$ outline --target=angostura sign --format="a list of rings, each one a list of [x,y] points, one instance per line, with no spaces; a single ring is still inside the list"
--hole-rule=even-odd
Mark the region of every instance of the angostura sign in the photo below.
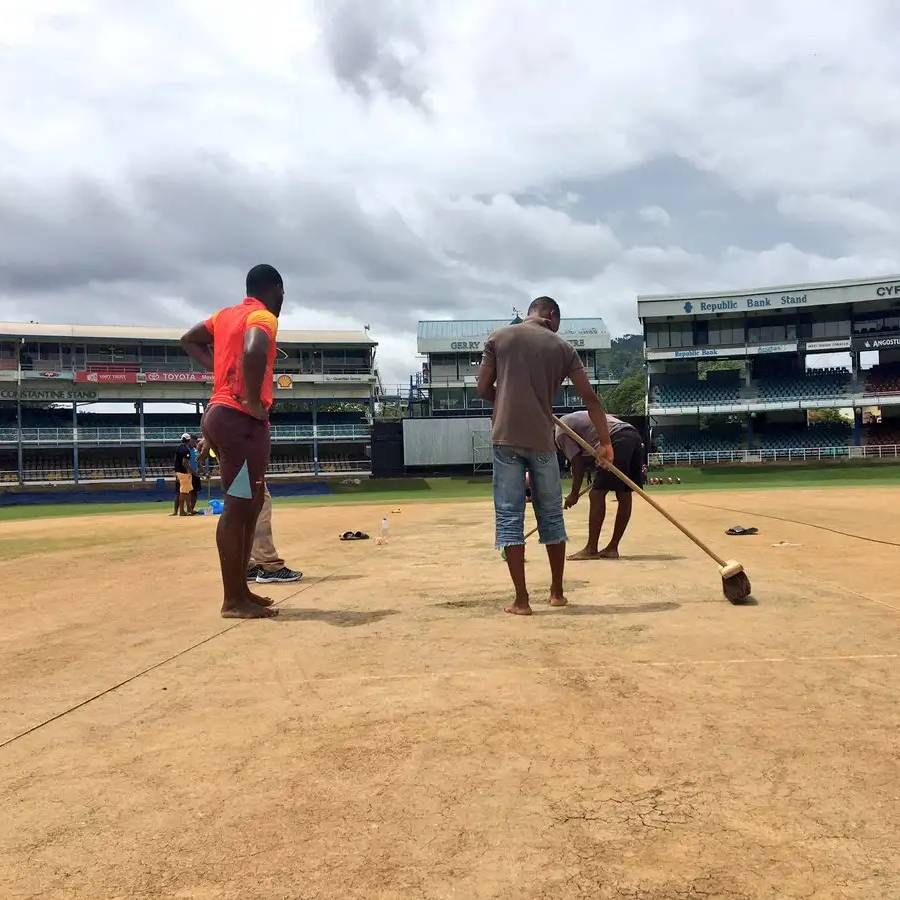
[[[853,338],[853,349],[860,351],[872,351],[882,349],[900,348],[900,335],[892,335],[890,336],[859,337]]]

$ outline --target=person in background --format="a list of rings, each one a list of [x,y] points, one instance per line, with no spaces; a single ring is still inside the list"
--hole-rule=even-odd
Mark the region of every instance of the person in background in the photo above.
[[[186,433],[182,435],[181,442],[174,452],[174,468],[177,491],[173,516],[186,516],[191,514],[189,511],[192,482],[190,463],[190,445],[192,438],[190,434]]]
[[[619,543],[626,532],[632,513],[632,491],[610,471],[600,470],[595,472],[590,493],[590,508],[588,522],[588,538],[585,548],[567,558],[571,560],[602,559],[619,559]],[[608,414],[606,420],[614,454],[614,465],[639,485],[643,485],[643,446],[640,434],[633,426]],[[566,509],[574,507],[578,502],[584,476],[593,468],[595,460],[557,426],[555,437],[557,445],[571,463],[573,478],[571,491],[564,503]],[[579,411],[562,417],[561,421],[591,445],[596,445],[597,433],[587,412]],[[614,493],[618,504],[612,535],[608,543],[601,551],[597,548],[606,513],[606,497],[610,491]]]
[[[272,528],[272,498],[266,485],[263,505],[257,521],[247,574],[247,581],[255,581],[260,584],[284,584],[297,582],[302,578],[303,573],[287,567],[283,558],[279,555],[274,543]]]

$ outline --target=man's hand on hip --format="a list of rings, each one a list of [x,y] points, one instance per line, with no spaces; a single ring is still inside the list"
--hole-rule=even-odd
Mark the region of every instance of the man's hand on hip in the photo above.
[[[254,400],[244,399],[242,403],[247,413],[258,420],[264,421],[268,421],[268,411],[259,399]]]
[[[607,464],[614,462],[614,452],[611,442],[606,443],[598,442],[595,446],[595,451],[597,460],[597,464],[603,468],[607,468]]]

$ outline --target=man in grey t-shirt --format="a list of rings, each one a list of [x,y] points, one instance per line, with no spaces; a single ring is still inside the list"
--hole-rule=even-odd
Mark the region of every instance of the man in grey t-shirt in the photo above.
[[[532,613],[525,579],[524,554],[525,473],[531,473],[532,497],[541,543],[547,546],[552,580],[549,601],[552,606],[564,606],[567,602],[563,591],[566,539],[562,508],[561,485],[552,418],[553,399],[565,379],[569,378],[581,396],[598,434],[597,446],[605,459],[612,461],[613,456],[603,404],[592,389],[580,359],[573,347],[557,335],[561,318],[558,303],[547,296],[533,300],[524,322],[497,330],[487,341],[478,378],[478,394],[492,404],[493,479],[497,549],[505,549],[507,565],[516,591],[515,602],[505,611],[525,616]]]

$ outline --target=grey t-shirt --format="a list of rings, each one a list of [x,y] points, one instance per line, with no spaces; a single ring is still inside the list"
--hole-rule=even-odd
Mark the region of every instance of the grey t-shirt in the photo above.
[[[587,411],[577,411],[561,417],[561,421],[592,446],[596,446],[599,437]],[[559,448],[570,462],[577,456],[581,454],[587,455],[580,445],[565,433],[557,426],[555,430],[556,442]],[[635,431],[632,425],[607,413],[606,418],[611,441],[614,442],[614,436],[626,430]]]
[[[483,359],[486,364],[494,363],[496,373],[496,395],[492,418],[492,443],[544,453],[555,453],[552,413],[553,400],[563,381],[584,369],[574,348],[543,324],[543,319],[528,318],[523,323],[502,328],[493,333],[485,345]]]

